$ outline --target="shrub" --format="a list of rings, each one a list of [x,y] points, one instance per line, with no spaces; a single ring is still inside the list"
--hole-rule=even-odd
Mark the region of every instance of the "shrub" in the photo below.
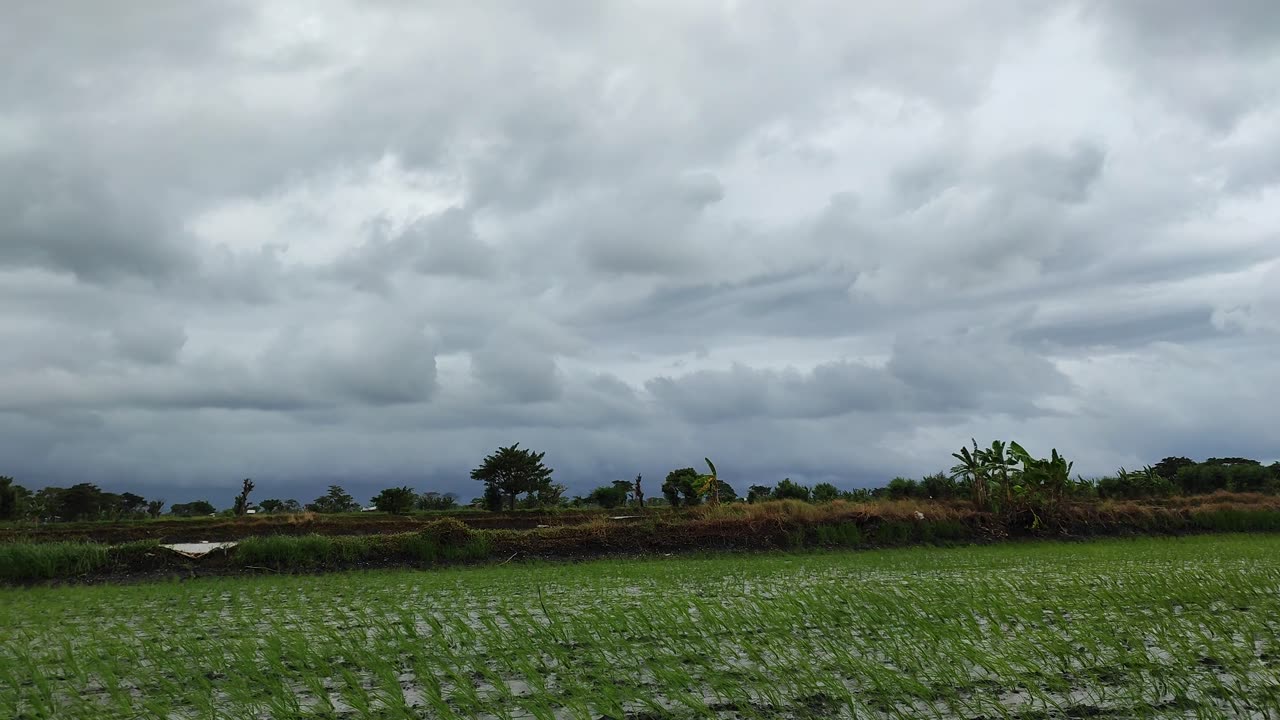
[[[401,536],[400,541],[400,549],[406,555],[419,561],[434,562],[441,560],[479,559],[488,555],[491,545],[489,538],[485,533],[473,530],[464,523],[454,518],[443,518],[427,524],[417,533]]]
[[[816,503],[825,503],[833,501],[839,498],[841,493],[837,487],[830,483],[819,483],[813,487],[812,494],[812,500]]]
[[[905,521],[887,520],[880,523],[874,530],[872,536],[876,544],[885,545],[895,545],[907,543],[912,540],[914,533],[913,524]]]
[[[863,540],[862,531],[855,522],[845,522],[840,524],[830,525],[820,525],[815,528],[815,535],[818,544],[826,546],[855,547],[862,544]]]
[[[1192,523],[1201,528],[1221,532],[1280,531],[1280,512],[1264,509],[1250,509],[1226,507],[1193,511],[1191,515]]]

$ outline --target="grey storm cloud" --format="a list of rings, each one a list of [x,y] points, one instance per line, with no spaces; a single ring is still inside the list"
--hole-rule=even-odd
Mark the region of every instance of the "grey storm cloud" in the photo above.
[[[391,482],[477,495],[467,470],[500,443],[539,448],[573,492],[640,472],[653,479],[710,455],[735,487],[789,477],[857,486],[939,469],[968,438],[1015,438],[1035,451],[1057,446],[1091,474],[1180,454],[1275,457],[1276,410],[1261,390],[1275,385],[1280,288],[1280,12],[1274,2],[953,2],[924,11],[901,2],[444,4],[392,2],[148,2],[96,8],[61,0],[10,8],[0,34],[0,444],[1,472],[32,486],[88,480],[176,500],[233,494],[237,479],[252,475],[264,493],[308,496],[337,480],[360,496]]]

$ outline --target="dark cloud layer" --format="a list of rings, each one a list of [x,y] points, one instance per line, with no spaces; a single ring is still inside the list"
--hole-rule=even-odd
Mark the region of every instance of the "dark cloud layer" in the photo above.
[[[0,340],[0,471],[31,485],[88,479],[177,501],[214,493],[252,475],[264,494],[311,498],[333,480],[368,494],[390,481],[476,494],[466,472],[492,447],[517,441],[539,448],[573,490],[641,472],[651,479],[710,455],[735,486],[790,477],[853,486],[936,469],[968,438],[1016,437],[1035,450],[1064,449],[1086,474],[1146,463],[1167,454],[1274,456],[1273,356],[1280,347],[1280,132],[1280,16],[1273,2],[955,2],[925,14],[893,2],[627,6],[577,2],[473,6],[385,2],[130,2],[105,10],[60,1],[13,8],[0,31]]]

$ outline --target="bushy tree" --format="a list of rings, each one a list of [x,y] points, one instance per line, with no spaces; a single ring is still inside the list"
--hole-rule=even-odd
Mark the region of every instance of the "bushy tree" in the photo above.
[[[89,483],[79,483],[68,488],[62,492],[59,501],[58,515],[66,520],[78,520],[99,519],[108,509],[108,499],[96,485]]]
[[[1175,489],[1171,480],[1162,475],[1152,466],[1147,466],[1143,471],[1131,472],[1121,467],[1116,476],[1099,478],[1094,484],[1098,497],[1106,499],[1133,499],[1149,497],[1159,497],[1171,495]]]
[[[815,485],[812,490],[812,500],[816,503],[826,503],[834,501],[840,497],[840,490],[833,484],[824,482]]]
[[[502,447],[485,458],[482,464],[471,472],[472,479],[484,482],[488,486],[496,487],[509,504],[510,509],[515,510],[517,496],[526,493],[533,493],[550,484],[553,470],[545,466],[542,461],[545,453],[536,453],[528,449],[520,449],[517,443],[507,447]]]
[[[764,502],[773,499],[773,487],[765,485],[750,485],[746,499],[748,503],[753,503]]]
[[[170,508],[170,514],[177,516],[183,517],[206,516],[216,513],[215,507],[209,502],[205,500],[199,500],[187,503],[175,503]]]
[[[691,506],[700,504],[702,500],[698,487],[699,479],[699,473],[692,467],[676,469],[668,473],[661,488],[663,495],[671,506],[687,505]]]
[[[567,488],[564,484],[547,482],[543,484],[520,501],[519,507],[527,509],[552,508],[561,506],[563,499],[563,495]]]
[[[258,507],[261,512],[270,514],[278,512],[282,510],[284,506],[284,502],[282,500],[273,498],[263,500],[258,503]]]
[[[720,478],[717,483],[718,491],[718,499],[720,503],[733,503],[739,501],[739,497],[736,491],[731,484]]]
[[[892,499],[901,499],[915,497],[919,495],[919,485],[915,480],[901,477],[895,477],[887,484],[886,489],[888,496]]]
[[[630,483],[626,481],[615,481],[611,485],[598,487],[591,491],[587,497],[587,501],[607,509],[611,509],[625,504],[629,495]]]
[[[27,517],[37,520],[49,520],[59,516],[61,509],[62,496],[66,491],[62,488],[50,486],[45,486],[31,495],[26,504],[25,513]]]
[[[788,477],[779,482],[775,489],[773,494],[774,498],[779,500],[792,499],[808,502],[811,498],[811,492],[809,488],[793,481]]]
[[[15,483],[13,478],[6,476],[0,476],[0,521],[12,520],[18,518],[20,513],[19,500],[19,486]]]
[[[139,495],[129,492],[125,492],[118,495],[118,507],[121,514],[125,516],[131,516],[143,512],[147,506],[147,502],[145,498]]]
[[[407,486],[385,488],[372,498],[372,504],[381,512],[397,514],[407,514],[413,509],[417,496],[414,490]]]
[[[920,483],[920,489],[924,497],[935,499],[947,499],[955,497],[959,491],[956,481],[944,473],[940,472],[924,477]]]
[[[151,518],[158,518],[162,513],[166,502],[162,499],[147,501],[146,509],[147,515]]]
[[[338,485],[330,485],[326,494],[318,498],[306,507],[310,511],[321,513],[338,513],[359,511],[360,505]]]
[[[870,502],[873,498],[872,491],[866,488],[857,488],[852,490],[846,491],[841,494],[841,499],[850,502]]]
[[[242,490],[236,497],[233,504],[233,513],[238,516],[245,515],[249,507],[248,500],[249,494],[254,488],[254,484],[249,478],[245,478],[242,482]]]
[[[457,496],[452,493],[441,493],[433,491],[428,491],[419,495],[416,501],[416,505],[417,509],[427,511],[450,510],[457,506]]]
[[[1153,466],[1154,472],[1166,480],[1173,481],[1176,477],[1179,470],[1183,467],[1195,465],[1195,461],[1186,457],[1176,456],[1178,457],[1165,457]]]
[[[503,510],[503,496],[501,491],[495,483],[486,483],[483,495],[481,499],[484,507],[490,511],[496,512]]]

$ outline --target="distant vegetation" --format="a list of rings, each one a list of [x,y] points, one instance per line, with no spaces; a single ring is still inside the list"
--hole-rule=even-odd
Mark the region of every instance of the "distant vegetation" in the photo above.
[[[1115,474],[1097,478],[1071,477],[1072,463],[1053,450],[1047,458],[1035,458],[1016,442],[996,441],[982,448],[975,441],[953,454],[952,468],[917,479],[897,477],[878,488],[841,489],[826,481],[809,487],[786,477],[774,485],[752,484],[743,495],[717,473],[709,458],[706,474],[690,466],[669,471],[660,487],[660,497],[645,498],[640,474],[633,480],[615,480],[579,496],[567,497],[565,485],[553,481],[554,471],[542,462],[545,454],[515,445],[499,448],[471,472],[471,478],[482,484],[483,492],[466,507],[493,511],[528,509],[683,507],[739,502],[756,503],[777,500],[797,500],[819,504],[842,500],[850,502],[909,499],[970,502],[978,510],[1027,519],[1033,526],[1050,518],[1064,501],[1153,499],[1221,492],[1280,494],[1280,461],[1266,466],[1256,460],[1236,457],[1210,458],[1200,462],[1184,457],[1168,457],[1136,471],[1120,468]],[[158,518],[164,513],[165,501],[132,494],[105,492],[92,482],[30,491],[8,477],[0,477],[0,521],[22,520],[43,522]],[[309,512],[326,514],[355,512],[368,509],[397,514],[459,509],[457,495],[433,491],[419,492],[409,486],[385,488],[373,497],[367,509],[339,485],[331,485],[325,494],[305,505],[293,499],[268,498],[253,506],[248,499],[255,483],[247,477],[224,515]],[[194,517],[220,514],[216,506],[206,499],[169,506],[169,516]]]

